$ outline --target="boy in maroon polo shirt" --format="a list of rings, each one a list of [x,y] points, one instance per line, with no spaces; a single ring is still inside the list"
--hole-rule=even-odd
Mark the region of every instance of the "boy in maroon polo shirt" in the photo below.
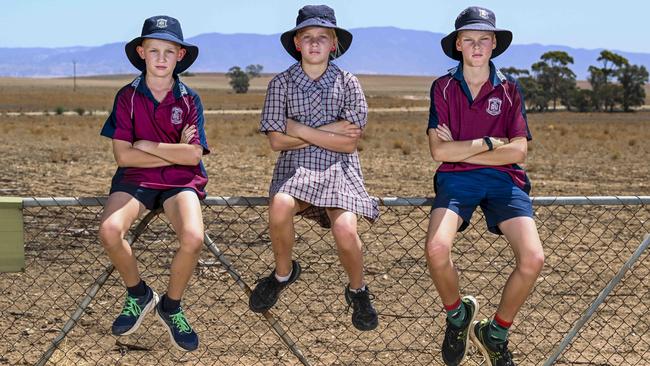
[[[455,21],[456,30],[441,40],[443,51],[450,57],[460,61],[459,65],[433,83],[431,90],[431,104],[428,128],[430,148],[433,159],[441,163],[434,178],[435,197],[428,230],[426,245],[426,256],[430,274],[447,312],[447,326],[442,347],[442,358],[447,365],[459,365],[465,357],[469,335],[489,365],[514,365],[507,341],[508,330],[520,308],[530,293],[543,266],[544,254],[533,217],[532,205],[528,196],[530,185],[525,172],[517,165],[525,160],[527,153],[527,142],[530,138],[522,97],[517,83],[503,75],[490,60],[505,51],[512,39],[512,32],[495,28],[495,14],[486,8],[471,7],[463,11]],[[471,296],[460,297],[458,273],[451,259],[451,249],[456,232],[464,230],[468,226],[473,212],[479,204],[484,211],[489,232],[505,235],[513,250],[517,264],[505,285],[498,308],[492,320],[475,321],[479,308],[478,302]]]
[[[157,16],[145,20],[141,35],[127,44],[125,50],[130,62],[143,73],[117,93],[113,109],[100,134],[112,139],[113,152],[118,168],[113,178],[109,197],[101,219],[99,237],[111,261],[128,287],[124,309],[111,326],[113,335],[128,335],[137,330],[146,314],[155,308],[158,317],[168,330],[172,344],[182,350],[191,351],[198,347],[198,337],[189,324],[180,305],[181,299],[196,265],[203,243],[203,224],[200,202],[206,195],[204,188],[207,182],[207,174],[201,161],[202,155],[209,153],[204,127],[203,108],[198,95],[179,80],[178,74],[187,69],[198,57],[198,47],[184,42],[180,24],[176,19],[166,16]],[[166,294],[161,297],[142,280],[138,271],[136,259],[125,237],[132,223],[146,210],[153,210],[162,207],[178,236],[180,247],[171,263],[171,273]]]

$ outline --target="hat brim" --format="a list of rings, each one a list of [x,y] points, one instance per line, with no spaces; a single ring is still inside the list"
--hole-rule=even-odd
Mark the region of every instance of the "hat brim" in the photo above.
[[[441,40],[441,45],[444,53],[449,57],[455,60],[462,61],[462,53],[456,50],[456,41],[458,32],[467,30],[486,31],[494,32],[496,39],[496,48],[492,52],[491,58],[495,58],[504,52],[508,48],[512,41],[512,31],[495,28],[485,24],[469,24],[452,32]]]
[[[199,51],[198,47],[189,43],[182,41],[169,33],[158,32],[160,33],[153,33],[146,36],[137,37],[125,45],[125,50],[127,57],[133,66],[143,72],[146,70],[146,66],[145,61],[141,58],[137,52],[137,47],[141,45],[144,39],[158,39],[173,42],[179,44],[182,48],[186,49],[186,53],[182,60],[177,63],[173,73],[179,74],[186,70],[194,63],[198,56]]]
[[[301,53],[295,49],[294,37],[299,30],[309,27],[318,27],[334,29],[338,39],[338,51],[336,55],[330,52],[330,59],[334,59],[344,54],[349,48],[352,42],[353,37],[350,32],[342,28],[338,27],[332,23],[319,18],[310,18],[299,24],[294,28],[286,32],[281,35],[281,42],[286,51],[295,59],[300,62],[301,58]]]

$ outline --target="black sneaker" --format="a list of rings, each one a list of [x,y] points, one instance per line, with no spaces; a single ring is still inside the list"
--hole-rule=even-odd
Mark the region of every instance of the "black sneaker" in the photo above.
[[[350,291],[349,284],[345,288],[345,299],[349,308],[351,305],[353,309],[352,316],[352,323],[358,330],[367,331],[375,329],[378,325],[378,315],[371,301],[374,297],[370,292],[367,284],[363,291],[354,292]]]
[[[147,313],[154,309],[159,300],[159,295],[148,286],[146,286],[146,292],[144,296],[138,297],[127,295],[123,309],[121,313],[115,320],[112,325],[112,334],[117,336],[128,335],[133,333],[138,329]]]
[[[275,270],[273,270],[269,276],[261,279],[252,292],[249,301],[249,307],[253,312],[260,313],[267,311],[275,305],[281,292],[289,285],[296,281],[299,277],[301,272],[301,268],[297,261],[293,260],[292,263],[292,272],[290,278],[285,282],[279,282],[275,277]]]
[[[186,318],[181,307],[174,313],[167,313],[162,308],[162,300],[156,307],[156,311],[158,318],[168,331],[171,343],[180,350],[185,351],[193,351],[197,349],[199,344],[198,336],[192,328]]]
[[[492,343],[488,338],[487,333],[490,323],[489,319],[482,319],[484,320],[474,322],[471,334],[472,341],[481,353],[489,366],[516,366],[512,358],[512,354],[508,349],[508,341],[501,343]]]
[[[465,322],[461,327],[457,327],[450,323],[448,319],[446,319],[447,326],[446,329],[442,347],[442,355],[444,363],[449,366],[456,366],[461,364],[466,355],[469,344],[469,339],[470,327],[473,323],[478,312],[479,306],[477,300],[471,296],[464,296],[461,301],[466,310],[466,317]]]

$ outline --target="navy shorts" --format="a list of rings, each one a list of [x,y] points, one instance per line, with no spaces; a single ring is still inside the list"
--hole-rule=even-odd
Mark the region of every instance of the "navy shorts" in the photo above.
[[[110,190],[110,194],[117,192],[124,192],[129,194],[140,202],[149,210],[154,210],[160,208],[167,199],[183,191],[191,191],[197,193],[194,189],[186,187],[182,187],[163,190],[153,189],[124,184],[114,184]]]
[[[458,231],[463,231],[468,227],[473,213],[477,206],[480,206],[483,212],[490,232],[500,235],[503,234],[498,227],[499,223],[515,217],[533,217],[532,203],[527,193],[515,184],[509,174],[495,169],[486,168],[460,172],[438,172],[434,177],[434,187],[436,194],[432,209],[441,208],[450,209],[461,217],[463,222]]]

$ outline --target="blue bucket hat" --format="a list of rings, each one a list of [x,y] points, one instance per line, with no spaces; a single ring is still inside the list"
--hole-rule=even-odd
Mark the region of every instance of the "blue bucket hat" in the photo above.
[[[485,31],[494,32],[496,37],[496,47],[492,52],[491,58],[495,58],[506,50],[509,46],[512,40],[512,31],[496,28],[496,18],[494,12],[485,8],[473,6],[467,8],[460,13],[455,22],[455,30],[441,40],[441,45],[445,54],[451,58],[457,60],[462,60],[462,53],[456,50],[456,41],[458,32],[466,30]]]
[[[333,59],[345,53],[349,48],[351,44],[353,36],[350,32],[337,26],[334,10],[326,5],[307,5],[300,9],[297,16],[295,28],[281,34],[281,42],[287,52],[295,59],[301,61],[301,53],[297,51],[293,39],[297,32],[301,29],[309,27],[317,27],[330,28],[335,30],[338,40],[338,54],[335,55],[330,52],[330,58]]]
[[[197,46],[185,42],[183,36],[181,26],[178,20],[172,17],[166,16],[155,16],[145,20],[142,29],[141,36],[134,39],[125,45],[125,51],[130,62],[139,70],[144,72],[146,69],[145,61],[137,53],[136,48],[141,45],[144,39],[158,39],[176,43],[186,50],[186,55],[176,65],[174,73],[178,74],[184,71],[191,66],[198,56],[199,51]]]

